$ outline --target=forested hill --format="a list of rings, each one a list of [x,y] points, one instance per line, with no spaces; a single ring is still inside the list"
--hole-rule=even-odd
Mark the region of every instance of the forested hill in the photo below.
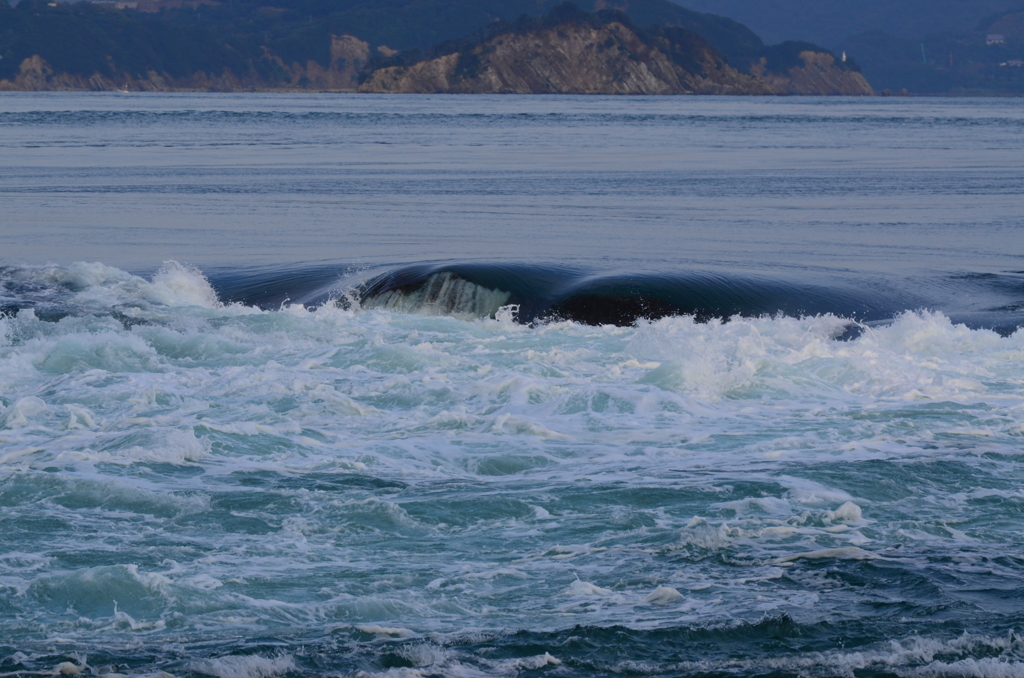
[[[13,8],[0,0],[0,80],[6,80],[8,89],[212,88],[231,89],[286,87],[340,89],[354,86],[357,74],[371,59],[409,50],[422,50],[446,41],[462,38],[491,24],[549,12],[560,0],[129,0],[120,2],[59,4],[46,0],[23,0]],[[791,60],[804,46],[794,45],[767,51],[759,37],[742,24],[724,17],[691,11],[667,0],[629,0],[626,13],[636,26],[677,26],[700,34],[728,63],[744,72],[763,55],[771,62],[781,56]],[[580,0],[576,5],[591,13],[607,4],[601,0]]]

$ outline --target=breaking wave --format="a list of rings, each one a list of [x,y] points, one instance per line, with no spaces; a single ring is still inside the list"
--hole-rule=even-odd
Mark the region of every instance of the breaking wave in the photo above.
[[[306,269],[203,272],[170,260],[146,279],[99,263],[77,263],[67,267],[0,267],[0,314],[11,315],[30,307],[41,318],[52,320],[85,313],[121,313],[125,309],[155,306],[194,306],[212,309],[224,303],[270,310],[296,304],[311,308],[330,303],[345,308],[429,315],[446,315],[464,319],[496,317],[502,310],[521,324],[566,320],[589,325],[629,326],[638,321],[685,315],[699,322],[737,317],[781,316],[798,317],[829,315],[846,319],[848,336],[855,336],[867,325],[890,322],[903,312],[933,310],[971,327],[992,329],[1006,336],[1024,325],[1024,273],[940,276],[931,280],[893,281],[806,278],[803,282],[784,278],[699,271],[684,273],[600,273],[559,267],[495,264],[423,264],[376,271],[344,266],[324,266]]]
[[[463,316],[492,317],[503,304],[515,305],[519,322],[527,323],[545,319],[568,320],[594,325],[628,325],[640,319],[654,319],[676,315],[690,315],[701,321],[717,318],[781,314],[796,316],[828,313],[862,321],[888,318],[904,308],[897,300],[840,286],[824,287],[763,278],[707,273],[679,274],[598,275],[567,269],[493,265],[411,266],[380,274],[360,286],[358,295],[364,307],[384,307],[402,311],[454,314]]]
[[[362,296],[362,307],[370,309],[377,308],[395,312],[447,315],[470,319],[474,318],[495,317],[499,310],[509,302],[512,293],[497,289],[489,289],[460,277],[448,270],[428,276],[417,284],[402,286],[377,285],[380,289],[365,292]]]

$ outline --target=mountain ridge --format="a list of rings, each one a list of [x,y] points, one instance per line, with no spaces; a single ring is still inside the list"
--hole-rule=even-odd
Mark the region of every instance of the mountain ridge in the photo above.
[[[799,57],[804,63],[779,72],[769,71],[766,56],[751,66],[757,73],[743,73],[727,64],[724,58],[698,34],[679,27],[638,30],[623,12],[603,10],[591,15],[566,2],[544,17],[498,26],[474,41],[456,43],[421,60],[400,57],[389,60],[368,74],[359,92],[424,93],[560,93],[583,94],[828,94],[869,95],[873,92],[860,73],[839,68],[830,54],[803,50]]]
[[[441,0],[383,0],[376,4],[363,0],[294,0],[290,9],[274,8],[265,0],[232,0],[227,4],[144,1],[150,4],[123,10],[111,9],[89,2],[61,6],[45,0],[23,0],[14,8],[0,0],[0,90],[267,90],[355,90],[360,79],[394,54],[428,55],[477,40],[496,26],[515,23],[501,17],[526,8],[515,20],[529,20],[539,9],[554,10],[553,0],[449,0],[447,8],[473,4],[476,10],[486,9],[486,22],[463,34],[424,46],[424,36],[438,35],[438,17],[421,27],[416,39],[410,37],[409,21]],[[715,58],[742,74],[750,75],[755,67],[780,73],[802,64],[800,54],[807,50],[825,52],[822,48],[794,43],[768,47],[748,28],[727,18],[686,10],[666,0],[631,0],[627,17],[632,26],[674,27],[697,34],[717,53]],[[394,18],[387,33],[376,22],[383,11]],[[603,5],[605,0],[579,0],[583,11]],[[165,7],[157,13],[137,7]],[[480,21],[483,16],[472,15],[467,25]],[[775,67],[780,55],[787,68]],[[842,68],[857,69],[852,62]]]

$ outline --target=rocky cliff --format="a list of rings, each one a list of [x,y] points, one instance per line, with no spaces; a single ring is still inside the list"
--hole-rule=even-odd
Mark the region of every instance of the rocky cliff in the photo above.
[[[783,72],[769,71],[765,60],[752,66],[750,75],[734,69],[697,34],[676,27],[638,31],[620,12],[599,12],[592,16],[581,12],[554,25],[510,26],[487,38],[426,58],[382,65],[368,74],[358,91],[384,93],[521,93],[614,94],[832,94],[871,95],[871,88],[861,74],[838,67],[830,54],[811,52],[800,53],[802,62]]]

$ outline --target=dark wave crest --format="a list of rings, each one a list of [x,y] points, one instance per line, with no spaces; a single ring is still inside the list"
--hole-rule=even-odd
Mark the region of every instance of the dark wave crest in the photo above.
[[[521,266],[468,264],[441,266],[409,266],[378,275],[359,287],[359,297],[364,308],[385,307],[412,312],[432,312],[457,315],[494,315],[502,305],[517,306],[517,319],[524,323],[560,319],[595,325],[629,325],[640,319],[656,319],[668,316],[689,315],[702,322],[715,318],[782,314],[796,316],[830,313],[861,322],[884,320],[907,308],[907,299],[889,298],[872,290],[858,290],[839,283],[830,287],[752,276],[729,275],[707,272],[675,274],[589,274],[578,270]]]
[[[1024,272],[938,274],[913,278],[880,277],[807,271],[790,277],[707,270],[672,272],[601,272],[560,266],[490,263],[425,264],[369,269],[340,264],[321,266],[214,270],[206,273],[220,301],[276,310],[286,303],[313,307],[326,303],[407,313],[450,315],[466,319],[495,317],[503,307],[521,324],[565,320],[594,325],[630,325],[641,319],[655,320],[667,316],[692,316],[698,321],[769,315],[801,316],[830,314],[851,320],[851,332],[857,325],[890,321],[902,312],[926,309],[943,312],[955,322],[1008,335],[1024,326]],[[65,316],[92,313],[116,314],[129,298],[110,308],[100,308],[91,297],[78,297],[84,283],[72,268],[0,266],[0,315],[14,315],[22,309],[32,309],[40,319],[56,321]]]

